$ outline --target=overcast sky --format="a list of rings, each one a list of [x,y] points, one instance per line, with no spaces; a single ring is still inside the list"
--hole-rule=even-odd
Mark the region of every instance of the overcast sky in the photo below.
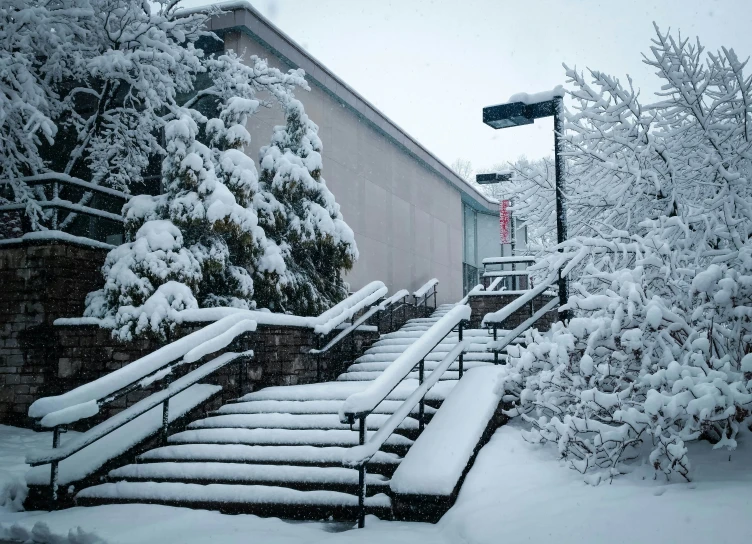
[[[537,92],[565,82],[562,62],[581,68],[594,68],[621,77],[629,73],[645,95],[656,91],[659,81],[642,62],[642,52],[648,52],[654,32],[652,20],[663,29],[681,30],[684,36],[699,36],[708,49],[715,50],[722,45],[734,48],[741,59],[752,54],[752,0],[406,0],[250,0],[258,10],[447,164],[459,157],[471,160],[475,169],[515,158],[523,153],[532,158],[552,153],[551,119],[538,120],[534,125],[496,131],[480,122],[482,107],[503,102],[516,92]]]

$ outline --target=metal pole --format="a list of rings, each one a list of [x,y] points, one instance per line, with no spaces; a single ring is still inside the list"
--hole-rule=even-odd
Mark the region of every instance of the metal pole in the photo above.
[[[364,528],[365,524],[365,517],[366,513],[365,509],[366,489],[366,463],[364,462],[358,467],[359,477],[358,510],[358,528]],[[359,444],[364,446],[366,438],[366,416],[362,415],[359,419]]]
[[[167,445],[167,441],[169,432],[169,397],[163,401],[162,427],[163,443]]]
[[[59,212],[57,206],[53,210],[53,216],[52,221],[53,231],[58,229]],[[58,182],[53,182],[53,200],[58,200],[59,196],[59,187]]]
[[[50,482],[51,492],[52,506],[56,508],[58,497],[57,491],[58,487],[59,461],[56,460],[51,462],[51,471]],[[57,426],[53,428],[53,442],[52,446],[54,450],[59,447],[60,434],[60,430]]]
[[[461,351],[459,355],[459,378],[461,379],[463,376],[463,363],[464,351]],[[463,322],[460,322],[458,326],[459,326],[459,342],[461,343],[463,340]]]
[[[494,364],[496,365],[500,364],[498,359],[499,355],[498,349],[494,349]],[[495,343],[497,340],[497,331],[498,329],[496,324],[494,324],[493,329],[493,337]]]
[[[425,395],[420,399],[419,410],[419,430],[421,433],[424,429],[425,423]],[[421,359],[419,366],[419,384],[422,384],[424,379],[424,359]]]
[[[566,211],[564,197],[564,185],[565,167],[564,160],[562,156],[563,149],[561,139],[562,127],[563,97],[554,97],[554,121],[555,155],[556,195],[556,214],[557,236],[557,244],[563,243],[567,238],[567,230]],[[562,306],[566,304],[568,299],[568,286],[566,278],[561,275],[562,269],[559,272],[558,285],[560,304]],[[569,312],[564,312],[562,319],[569,320]],[[563,248],[559,248],[559,252],[563,252]]]

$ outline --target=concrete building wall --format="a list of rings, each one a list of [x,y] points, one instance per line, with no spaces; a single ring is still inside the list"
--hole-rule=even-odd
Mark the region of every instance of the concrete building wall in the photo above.
[[[225,50],[232,50],[245,57],[256,55],[268,59],[271,65],[287,71],[290,67],[302,67],[312,90],[295,93],[305,106],[307,114],[318,126],[323,145],[323,177],[340,205],[345,220],[354,231],[361,258],[345,277],[354,291],[372,280],[383,280],[392,292],[405,288],[412,291],[433,277],[439,278],[439,302],[453,302],[462,298],[463,216],[463,201],[470,200],[476,208],[492,213],[495,206],[374,108],[361,97],[256,12],[245,5],[212,20],[211,28],[224,38]],[[249,127],[253,142],[248,152],[257,161],[258,148],[269,143],[273,127],[285,121],[279,109],[264,109],[254,116]]]

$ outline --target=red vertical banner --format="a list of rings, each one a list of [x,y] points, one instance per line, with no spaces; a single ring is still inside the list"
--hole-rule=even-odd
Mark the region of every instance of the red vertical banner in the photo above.
[[[500,240],[502,244],[507,244],[511,243],[511,216],[509,208],[510,204],[510,200],[500,200]]]

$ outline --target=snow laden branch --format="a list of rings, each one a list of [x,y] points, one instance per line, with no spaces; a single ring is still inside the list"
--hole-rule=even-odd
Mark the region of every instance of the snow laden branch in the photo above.
[[[549,253],[536,268],[553,272],[564,266],[572,281],[568,307],[575,316],[544,334],[528,330],[523,347],[510,345],[508,367],[498,386],[509,415],[524,418],[530,425],[527,440],[556,443],[562,458],[594,484],[628,470],[629,461],[647,459],[658,474],[690,480],[692,473],[685,443],[704,439],[717,448],[735,449],[738,431],[752,422],[752,214],[750,135],[752,80],[732,49],[706,54],[700,43],[662,33],[656,26],[656,37],[644,61],[656,71],[662,86],[656,103],[642,104],[630,78],[626,83],[594,69],[586,75],[568,67],[570,110],[565,117],[568,199],[577,209],[575,235]]]

